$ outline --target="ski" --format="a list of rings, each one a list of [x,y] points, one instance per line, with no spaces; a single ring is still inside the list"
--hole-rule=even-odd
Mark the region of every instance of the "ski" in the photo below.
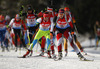
[[[25,58],[27,57],[21,56],[16,57],[19,58]]]
[[[56,58],[58,57],[54,58],[54,61],[58,61],[63,59],[61,58]]]
[[[36,55],[32,57],[47,57],[43,55],[41,55],[43,56],[39,55]]]
[[[36,55],[32,57],[44,57],[50,59],[54,59],[55,61],[56,57],[52,58],[54,57],[48,57],[44,55],[40,56],[42,55]]]
[[[54,60],[54,61],[58,61],[62,59],[57,58],[55,59]]]
[[[82,56],[94,57],[96,57],[91,55],[86,54],[85,56],[85,54]]]
[[[89,59],[84,58],[80,59],[80,61],[94,61],[94,59]]]
[[[87,54],[86,52],[81,52],[81,53],[83,56],[92,57],[94,58],[95,56]]]
[[[54,59],[51,57],[51,58],[46,57],[48,56],[40,55],[36,55],[32,57],[45,57],[49,59],[52,59],[50,58]]]
[[[18,56],[18,58],[25,58],[33,56],[31,55],[30,55],[26,57],[22,56]]]

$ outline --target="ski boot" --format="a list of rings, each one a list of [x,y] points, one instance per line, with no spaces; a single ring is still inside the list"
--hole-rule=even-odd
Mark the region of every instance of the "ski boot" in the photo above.
[[[65,57],[67,57],[68,53],[65,53]]]
[[[51,58],[50,50],[48,50],[47,53],[48,54],[48,58]]]
[[[68,51],[66,49],[65,52],[65,58],[68,54]]]
[[[58,55],[58,60],[61,60],[62,58],[62,52],[59,52]]]
[[[55,59],[56,59],[56,56],[54,50],[52,50],[52,58]]]
[[[86,60],[86,59],[80,52],[77,54],[79,59],[82,60]]]
[[[6,46],[6,50],[9,52],[8,46],[7,48]]]
[[[44,54],[44,52],[41,52],[39,55],[39,56],[43,56]]]
[[[28,56],[32,56],[33,52],[34,51],[30,50],[30,55]]]
[[[56,61],[63,59],[62,58],[62,52],[58,52],[58,57],[53,60]]]
[[[41,49],[41,54],[40,52],[39,56],[43,56],[44,54],[44,49]]]
[[[26,54],[23,55],[22,58],[26,58],[27,55],[28,57],[29,53],[31,57],[33,52],[32,50],[28,50],[26,53]]]
[[[5,50],[4,46],[1,46],[2,50],[3,53]]]
[[[56,55],[54,54],[52,54],[52,58],[55,59],[56,59]]]
[[[16,53],[18,49],[18,48],[16,46],[15,51]]]

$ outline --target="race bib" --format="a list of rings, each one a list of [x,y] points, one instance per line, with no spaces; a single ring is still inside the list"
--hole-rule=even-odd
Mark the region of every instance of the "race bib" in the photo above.
[[[64,28],[67,24],[68,23],[64,22],[58,21],[57,25],[62,28]]]
[[[48,24],[41,24],[41,28],[44,29],[48,29],[50,25]]]
[[[21,25],[19,24],[14,23],[13,27],[21,27]]]
[[[34,24],[35,19],[27,19],[27,23]]]

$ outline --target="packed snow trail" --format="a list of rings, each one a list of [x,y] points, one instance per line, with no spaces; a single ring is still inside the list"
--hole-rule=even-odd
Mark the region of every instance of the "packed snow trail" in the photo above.
[[[26,52],[25,50],[21,50],[21,55],[20,53],[19,55],[20,51],[16,52],[13,50],[12,50],[9,52],[4,51],[6,52],[0,52],[0,69],[100,69],[100,54],[96,54],[97,52],[99,53],[100,51],[97,50],[97,51],[92,48],[93,49],[86,49],[86,52],[90,55],[95,56],[90,58],[94,58],[94,59],[93,63],[92,61],[79,61],[79,59],[76,54],[75,52],[70,52],[69,50],[68,55],[67,57],[64,57],[64,53],[63,51],[63,56],[62,60],[58,61],[54,61],[53,59],[49,59],[45,57],[33,57],[38,54],[36,52],[35,53],[34,51],[32,57],[26,58],[18,58],[16,57],[21,56]],[[57,52],[56,53],[57,55]]]

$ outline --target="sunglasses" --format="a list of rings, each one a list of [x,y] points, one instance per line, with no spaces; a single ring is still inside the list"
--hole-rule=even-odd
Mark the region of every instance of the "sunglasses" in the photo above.
[[[59,15],[64,15],[64,13],[59,13]]]

